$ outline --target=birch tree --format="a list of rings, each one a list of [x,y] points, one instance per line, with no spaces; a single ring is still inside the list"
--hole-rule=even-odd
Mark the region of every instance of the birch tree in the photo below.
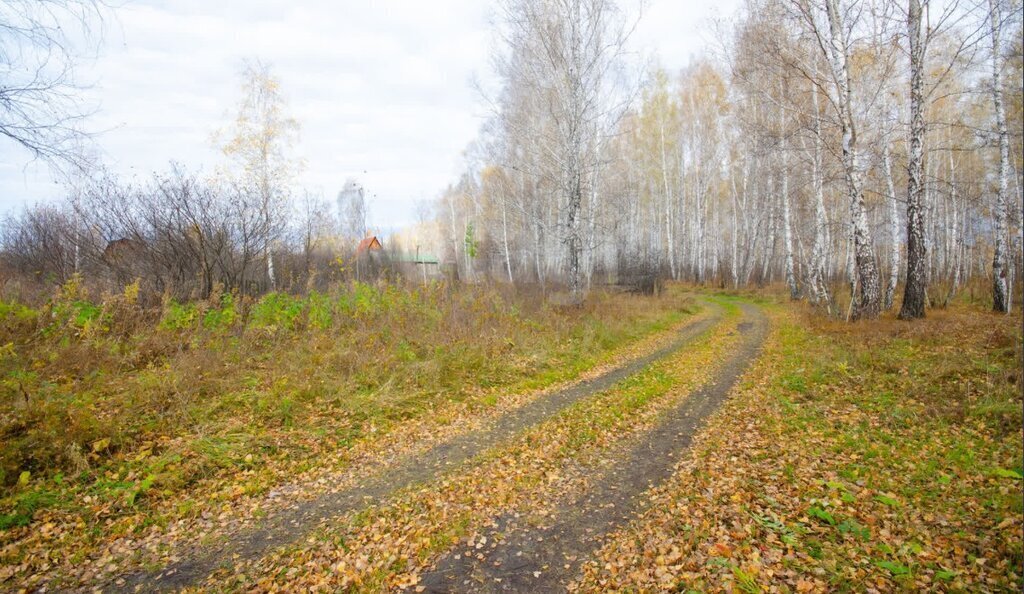
[[[994,247],[992,264],[993,282],[993,309],[998,312],[1009,313],[1011,308],[1011,297],[1007,281],[1008,268],[1006,260],[1006,242],[1007,226],[1006,217],[1008,185],[1009,144],[1002,86],[1002,47],[1001,38],[1003,19],[1001,0],[989,0],[989,14],[991,43],[992,93],[995,129],[998,141],[997,184],[994,218]]]
[[[664,233],[662,241],[669,266],[669,273],[674,279],[679,277],[675,228],[680,217],[676,207],[679,164],[682,158],[680,143],[680,114],[678,102],[669,89],[668,74],[659,68],[654,74],[650,83],[645,91],[640,109],[640,142],[646,145],[640,156],[647,156],[649,176],[661,182],[650,187],[660,195],[661,209],[661,223],[659,227]]]
[[[785,276],[791,299],[796,301],[799,297],[799,289],[796,278],[794,264],[789,185],[789,167],[787,155],[787,137],[789,133],[784,109],[779,109],[780,116],[778,124],[779,128],[779,142],[778,151],[781,162],[781,174],[782,178],[780,196],[782,204],[784,253],[785,261]],[[784,85],[780,90],[780,102],[786,94],[786,89]]]
[[[339,192],[336,199],[338,216],[342,233],[350,242],[356,243],[367,236],[367,208],[365,188],[354,178],[348,178]]]
[[[509,3],[508,51],[501,59],[502,90],[495,116],[481,133],[488,150],[465,172],[466,185],[480,190],[446,203],[453,252],[464,265],[466,223],[473,222],[481,253],[475,267],[479,275],[542,284],[552,279],[587,288],[592,281],[655,287],[660,277],[737,286],[783,282],[793,297],[804,296],[830,314],[854,319],[876,316],[894,300],[899,281],[909,267],[911,277],[907,291],[927,299],[927,286],[948,283],[950,295],[990,267],[997,212],[986,201],[986,166],[991,180],[992,164],[979,131],[995,121],[987,77],[992,65],[971,50],[980,33],[964,23],[970,14],[954,3],[929,23],[928,2],[906,0],[749,0],[734,27],[734,37],[723,36],[728,62],[699,58],[678,73],[656,71],[622,118],[595,116],[614,112],[604,100],[602,109],[575,113],[572,90],[590,88],[572,76],[573,30],[566,15],[587,3],[538,1]],[[1011,211],[999,235],[1014,261],[1005,265],[1008,290],[1020,251],[1005,245],[1006,228],[1019,225],[1019,212]],[[851,308],[840,310],[836,297],[840,287],[850,286]],[[1019,118],[1012,107],[1005,117],[1008,136],[1015,138]],[[1015,160],[1008,167],[1021,200]],[[906,183],[907,222],[903,222],[903,192],[897,186]],[[883,280],[878,251],[887,253]],[[1019,94],[1010,94],[1009,105],[1020,105]],[[910,264],[901,257],[909,244]],[[1005,95],[1014,85],[1000,84]]]
[[[825,307],[831,315],[832,299],[827,283],[827,270],[829,243],[828,224],[824,195],[822,133],[817,84],[812,80],[810,85],[813,110],[812,125],[811,181],[814,200],[813,206],[814,218],[814,237],[810,265],[809,284],[811,288],[813,301]]]
[[[888,206],[890,248],[889,275],[884,297],[884,307],[887,311],[892,307],[895,294],[900,275],[900,259],[901,251],[899,210],[892,167],[891,146],[891,140],[886,133],[882,140],[882,173],[885,179]]]
[[[287,222],[280,214],[286,207],[294,180],[302,164],[290,154],[299,130],[299,123],[287,114],[285,101],[281,91],[280,82],[272,73],[268,65],[257,60],[245,64],[242,73],[242,85],[243,97],[238,106],[236,118],[228,128],[218,133],[215,137],[225,139],[220,149],[238,168],[228,173],[239,185],[257,198],[268,236],[264,252],[267,276],[271,289],[276,286],[273,255],[273,243],[279,237]]]
[[[849,31],[851,26],[843,20],[850,11],[841,11],[839,0],[824,0],[825,17],[827,22],[827,35],[823,30],[814,9],[809,6],[805,8],[806,22],[810,24],[828,61],[833,92],[830,97],[841,129],[841,157],[850,211],[850,221],[853,244],[853,258],[857,290],[851,306],[851,318],[856,319],[877,317],[881,308],[880,281],[872,236],[868,223],[864,201],[860,165],[858,161],[858,139],[853,107],[853,89],[850,71]]]
[[[899,317],[903,319],[924,318],[927,293],[926,261],[923,194],[924,190],[923,168],[925,131],[924,112],[924,82],[925,40],[921,32],[922,16],[922,6],[920,0],[908,0],[907,25],[908,30],[910,65],[910,86],[909,90],[910,124],[907,174],[908,178],[907,201],[907,270],[905,290]]]

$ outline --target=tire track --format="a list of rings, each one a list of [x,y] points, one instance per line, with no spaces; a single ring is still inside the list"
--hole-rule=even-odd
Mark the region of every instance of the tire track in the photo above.
[[[644,504],[638,499],[646,490],[671,476],[680,455],[684,454],[705,419],[720,406],[747,367],[757,356],[767,331],[767,321],[755,306],[741,304],[745,320],[738,328],[743,336],[742,343],[711,382],[687,397],[654,428],[626,443],[610,456],[611,463],[599,469],[590,489],[559,502],[543,526],[533,526],[509,513],[496,519],[494,528],[484,535],[494,546],[479,551],[479,556],[449,553],[421,578],[420,584],[428,592],[551,592],[564,591],[586,557],[599,547],[603,536],[632,517]]]
[[[270,550],[295,542],[333,518],[377,504],[399,491],[426,483],[460,466],[479,454],[513,437],[525,429],[541,422],[578,401],[605,390],[679,350],[715,326],[722,318],[721,309],[712,303],[703,302],[712,311],[711,315],[684,326],[669,344],[596,377],[544,395],[499,417],[489,426],[438,444],[425,452],[408,457],[386,472],[370,477],[362,483],[276,512],[263,519],[258,527],[230,535],[226,541],[216,545],[195,547],[185,552],[182,559],[155,571],[139,571],[108,581],[103,590],[116,592],[157,591],[175,590],[196,584],[217,569],[260,557]]]

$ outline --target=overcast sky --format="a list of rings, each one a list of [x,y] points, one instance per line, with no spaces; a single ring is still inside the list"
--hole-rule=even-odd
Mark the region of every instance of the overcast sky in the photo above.
[[[371,196],[371,224],[386,230],[415,220],[415,201],[433,198],[462,171],[463,151],[487,115],[483,101],[470,84],[474,77],[488,80],[492,6],[483,0],[380,1],[364,0],[128,0],[108,25],[98,57],[80,66],[81,79],[92,83],[88,96],[98,110],[90,121],[103,162],[119,175],[148,177],[153,171],[166,171],[171,160],[209,172],[220,158],[210,141],[212,132],[225,124],[240,96],[238,73],[245,58],[259,58],[271,64],[282,83],[291,111],[302,127],[296,154],[307,162],[299,181],[302,186],[333,199],[348,177],[357,177]],[[715,38],[709,20],[730,15],[738,0],[650,0],[632,40],[635,51],[654,56],[670,71],[681,68]],[[31,163],[27,152],[0,138],[0,212],[28,203],[53,199],[62,193],[43,166]]]

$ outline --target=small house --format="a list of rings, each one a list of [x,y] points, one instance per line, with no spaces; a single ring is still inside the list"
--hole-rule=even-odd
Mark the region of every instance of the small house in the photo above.
[[[382,249],[382,245],[377,236],[376,235],[372,235],[366,237],[360,241],[356,249],[356,253],[357,257],[365,253],[377,251],[378,252]]]
[[[397,254],[394,261],[396,268],[400,271],[402,275],[411,280],[421,280],[425,283],[429,280],[434,280],[444,278],[440,268],[440,262],[438,258],[432,254],[417,249],[415,252],[402,252]]]

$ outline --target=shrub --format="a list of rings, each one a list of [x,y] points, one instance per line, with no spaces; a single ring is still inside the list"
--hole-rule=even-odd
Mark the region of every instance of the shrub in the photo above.
[[[32,323],[38,318],[38,312],[35,310],[18,303],[11,303],[0,300],[0,321],[6,322],[13,321],[19,323],[25,322]]]
[[[194,327],[198,319],[199,315],[195,304],[182,304],[173,299],[169,299],[164,307],[163,314],[160,325],[163,329],[178,331]]]
[[[332,304],[328,296],[313,290],[307,298],[308,303],[307,322],[308,326],[315,329],[322,330],[329,328],[332,324],[333,320]]]
[[[0,300],[0,336],[5,342],[28,335],[35,328],[39,315],[38,311],[17,303],[11,303]]]
[[[304,308],[303,300],[284,293],[276,292],[271,292],[262,297],[253,308],[249,324],[249,327],[273,330],[290,330],[294,328],[296,319],[300,316]]]
[[[349,290],[341,294],[338,301],[338,306],[341,312],[349,315],[353,317],[364,317],[376,313],[381,309],[380,304],[380,292],[372,286],[367,284],[356,281],[350,285]]]
[[[238,318],[238,313],[233,295],[228,292],[220,296],[218,306],[207,310],[203,316],[202,326],[208,330],[227,330],[234,326]]]
[[[254,448],[279,448],[304,463],[314,463],[315,453],[308,445],[347,443],[393,420],[421,413],[437,403],[484,397],[487,388],[542,385],[574,375],[607,349],[679,308],[679,302],[622,295],[594,301],[593,306],[568,310],[544,307],[516,292],[481,286],[454,287],[439,283],[416,289],[401,285],[350,283],[302,297],[273,292],[254,303],[236,293],[216,294],[207,302],[183,303],[167,297],[160,308],[144,309],[131,288],[97,305],[80,292],[72,279],[50,303],[57,336],[35,334],[40,313],[15,303],[0,302],[0,327],[4,331],[24,323],[28,340],[0,340],[0,516],[0,525],[16,528],[30,521],[36,502],[18,499],[25,490],[12,487],[22,472],[30,470],[34,487],[52,489],[64,505],[87,493],[117,511],[133,506],[144,510],[223,472],[233,472]],[[230,329],[288,331],[295,340],[259,340],[223,333]],[[153,458],[185,460],[166,472],[152,467]],[[112,315],[112,330],[85,336],[84,327],[101,328]],[[60,486],[52,483],[59,472],[76,478]]]

